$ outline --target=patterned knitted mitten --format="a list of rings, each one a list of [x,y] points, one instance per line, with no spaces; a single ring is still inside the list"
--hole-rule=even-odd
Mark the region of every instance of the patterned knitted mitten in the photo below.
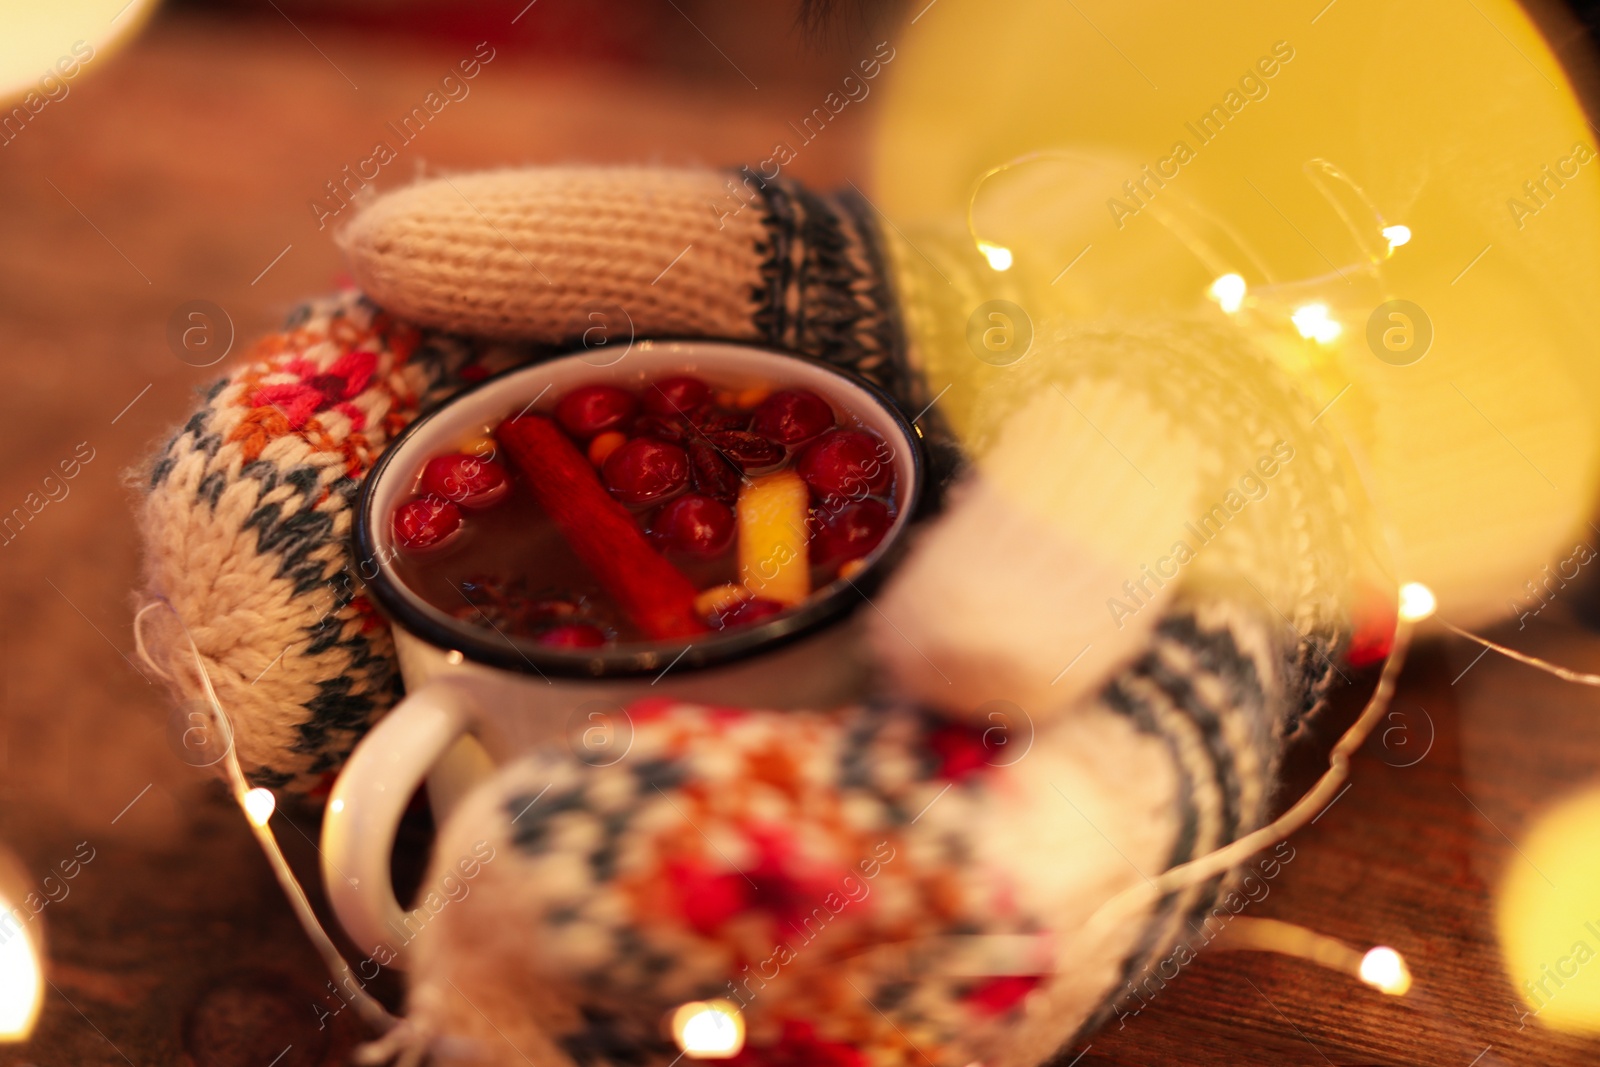
[[[859,200],[707,171],[544,169],[427,182],[376,201],[343,235],[364,293],[312,306],[225,379],[156,460],[144,512],[150,595],[165,597],[185,620],[236,723],[239,752],[256,780],[303,789],[338,766],[365,726],[399,695],[389,639],[347,568],[345,542],[361,473],[415,414],[492,371],[592,339],[700,335],[786,347],[876,380],[936,439],[945,417],[975,462],[873,610],[872,639],[889,695],[876,706],[804,715],[638,705],[633,754],[615,767],[591,768],[555,750],[507,767],[471,796],[440,834],[437,877],[484,841],[498,858],[416,938],[411,1012],[423,1029],[481,1039],[471,1054],[518,1063],[525,1048],[555,1063],[671,1063],[660,1014],[680,1001],[718,994],[746,1000],[753,1049],[803,1062],[1037,1064],[1117,1006],[1117,990],[1173,951],[1178,933],[1213,913],[1226,879],[1171,894],[1130,924],[1090,934],[1083,922],[1109,895],[1261,825],[1283,740],[1320,699],[1341,652],[1355,533],[1340,460],[1290,380],[1237,338],[1200,323],[1042,324],[1029,359],[1002,369],[975,360],[958,340],[986,289],[963,234],[917,234],[914,249]],[[983,712],[998,697],[1026,708],[1032,746],[1017,758],[996,751]],[[189,699],[197,695],[171,632],[146,642]],[[827,932],[798,946],[791,929],[822,913]]]

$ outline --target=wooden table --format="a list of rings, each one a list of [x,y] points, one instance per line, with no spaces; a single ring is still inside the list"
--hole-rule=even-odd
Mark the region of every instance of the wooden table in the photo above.
[[[406,111],[457,56],[409,44],[317,29],[315,46],[282,19],[244,23],[187,14],[163,18],[123,54],[107,56],[0,154],[0,321],[4,322],[0,504],[16,504],[83,441],[94,453],[65,499],[50,504],[3,551],[4,718],[0,718],[0,833],[36,880],[86,842],[95,855],[47,912],[52,991],[33,1042],[0,1048],[0,1065],[176,1064],[290,1066],[339,1062],[362,1034],[347,1010],[317,1029],[326,981],[244,826],[213,785],[172,756],[164,698],[132,658],[128,602],[138,563],[123,477],[188,410],[193,390],[214,376],[174,358],[164,335],[171,310],[195,298],[226,308],[241,342],[272,326],[296,298],[328,289],[341,270],[335,249],[307,206],[331,177],[365,154],[384,122]],[[1097,1064],[1588,1064],[1600,1061],[1600,1044],[1520,1025],[1493,935],[1492,904],[1518,835],[1541,804],[1592,779],[1600,744],[1600,696],[1489,656],[1470,667],[1477,650],[1454,639],[1432,643],[1415,658],[1396,704],[1413,748],[1374,741],[1356,761],[1351,789],[1294,843],[1295,855],[1251,914],[1292,920],[1359,945],[1390,943],[1407,956],[1427,997],[1414,1008],[1293,960],[1256,954],[1203,953],[1141,1014],[1094,1037],[1078,1064]],[[788,116],[805,112],[834,71],[822,61],[751,91],[708,52],[700,74],[668,77],[535,61],[508,48],[384,180],[397,184],[420,166],[455,169],[568,159],[720,163],[761,157]],[[857,171],[864,130],[852,114],[795,163],[796,176],[827,185]],[[1515,640],[1577,665],[1600,666],[1600,642],[1576,626],[1542,617]],[[301,814],[277,824],[298,870],[314,882],[315,816]],[[1352,714],[1352,692],[1321,727],[1326,733]],[[1315,769],[1314,744],[1292,770],[1301,785]]]

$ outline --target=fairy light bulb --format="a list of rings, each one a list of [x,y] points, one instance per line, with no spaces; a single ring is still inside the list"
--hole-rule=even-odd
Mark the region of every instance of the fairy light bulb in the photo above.
[[[1358,971],[1361,980],[1387,994],[1397,996],[1404,995],[1412,986],[1412,977],[1404,960],[1394,949],[1384,946],[1371,948],[1363,957]]]
[[[1325,304],[1313,303],[1298,308],[1291,316],[1291,320],[1301,336],[1325,344],[1331,343],[1339,337],[1342,332],[1342,325],[1330,317],[1329,310]]]
[[[1266,951],[1294,957],[1349,975],[1387,994],[1401,997],[1412,987],[1412,975],[1399,952],[1386,946],[1375,947],[1364,953],[1343,942],[1296,924],[1280,920],[1240,916],[1219,931],[1210,944],[1224,951]]]
[[[21,1041],[29,1038],[42,1006],[43,990],[42,948],[38,938],[40,917],[27,918],[28,913],[16,904],[23,899],[25,883],[20,871],[4,852],[0,852],[0,1043]]]
[[[42,972],[36,948],[28,930],[18,927],[0,930],[0,1042],[22,1041],[29,1036],[39,1013],[42,1000]],[[0,906],[9,918],[12,904],[0,896]]]
[[[1398,615],[1405,622],[1417,622],[1427,618],[1435,612],[1437,605],[1435,596],[1429,587],[1419,582],[1408,582],[1401,586],[1399,592]]]
[[[1231,314],[1237,312],[1241,306],[1247,291],[1247,285],[1242,276],[1236,273],[1229,273],[1219,277],[1213,282],[1208,291],[1209,296],[1218,303],[1222,311]]]
[[[984,256],[992,269],[998,272],[1003,272],[1010,269],[1014,261],[1013,253],[1009,248],[980,240],[977,247]]]
[[[275,798],[270,790],[260,787],[249,789],[240,801],[251,823],[258,827],[263,827],[268,823],[275,809]]]
[[[726,1059],[737,1055],[743,1049],[745,1034],[744,1025],[741,1014],[731,1002],[720,1000],[690,1002],[682,1005],[674,1011],[671,1022],[673,1036],[683,1054],[691,1059]]]
[[[1393,250],[1408,243],[1412,237],[1412,233],[1409,227],[1397,224],[1385,227],[1381,231],[1388,243],[1388,251],[1392,254]]]

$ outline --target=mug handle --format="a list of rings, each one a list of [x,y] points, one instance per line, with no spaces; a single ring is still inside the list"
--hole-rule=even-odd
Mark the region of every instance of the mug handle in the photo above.
[[[405,967],[403,946],[409,939],[406,913],[396,898],[391,881],[390,862],[398,826],[412,796],[471,723],[476,706],[458,679],[435,679],[405,698],[375,725],[358,744],[335,783],[326,808],[321,837],[321,862],[324,886],[341,925],[363,952],[374,953],[384,945],[395,947],[395,966]]]

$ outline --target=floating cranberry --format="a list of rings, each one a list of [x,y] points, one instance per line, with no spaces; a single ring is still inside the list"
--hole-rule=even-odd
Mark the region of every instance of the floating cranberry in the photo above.
[[[733,540],[735,525],[733,512],[727,505],[709,496],[697,493],[689,493],[677,498],[663,507],[651,525],[651,533],[667,547],[695,555],[706,557],[716,556],[726,550]]]
[[[785,605],[777,601],[760,597],[754,597],[742,601],[723,612],[714,615],[710,621],[712,626],[718,629],[754,624],[776,615],[785,610]]]
[[[607,634],[598,627],[588,623],[568,622],[556,625],[540,633],[535,639],[538,644],[551,647],[572,649],[601,647],[608,642]]]
[[[794,389],[775,392],[767,398],[755,409],[750,426],[752,431],[780,444],[794,446],[812,440],[835,425],[834,411],[822,398],[807,390]]]
[[[875,435],[863,431],[842,429],[829,432],[805,448],[795,465],[798,473],[823,499],[854,498],[883,494],[889,486],[893,472],[889,461],[892,453],[888,445]]]
[[[510,483],[506,470],[497,462],[465,454],[452,454],[431,458],[424,468],[421,478],[421,486],[424,491],[469,509],[486,507],[497,502],[509,492]]]
[[[694,488],[699,492],[709,495],[726,503],[732,502],[736,497],[739,487],[739,475],[727,459],[702,437],[697,437],[689,442],[688,451],[691,462]]]
[[[618,387],[607,385],[586,385],[573,390],[564,396],[557,405],[555,411],[556,419],[566,431],[574,437],[585,441],[602,432],[616,428],[632,417],[638,409],[638,402],[632,394]]]
[[[643,389],[643,403],[646,411],[661,415],[687,415],[704,405],[710,397],[710,387],[700,379],[687,376],[675,376],[662,379]]]
[[[603,475],[607,486],[618,499],[626,503],[641,504],[672,496],[687,486],[690,475],[688,456],[680,446],[646,438],[636,438],[615,449],[603,464]]]
[[[412,551],[424,551],[441,547],[457,533],[462,523],[461,512],[455,504],[437,497],[430,496],[409,501],[398,508],[393,517],[393,531],[402,547]]]
[[[871,553],[882,540],[893,522],[888,507],[879,500],[869,498],[846,504],[833,514],[825,518],[813,541],[814,560],[825,566],[831,566],[862,558]]]
[[[769,468],[781,462],[785,455],[784,449],[766,438],[746,431],[728,430],[706,433],[706,438],[721,454],[742,470],[747,472]]]

